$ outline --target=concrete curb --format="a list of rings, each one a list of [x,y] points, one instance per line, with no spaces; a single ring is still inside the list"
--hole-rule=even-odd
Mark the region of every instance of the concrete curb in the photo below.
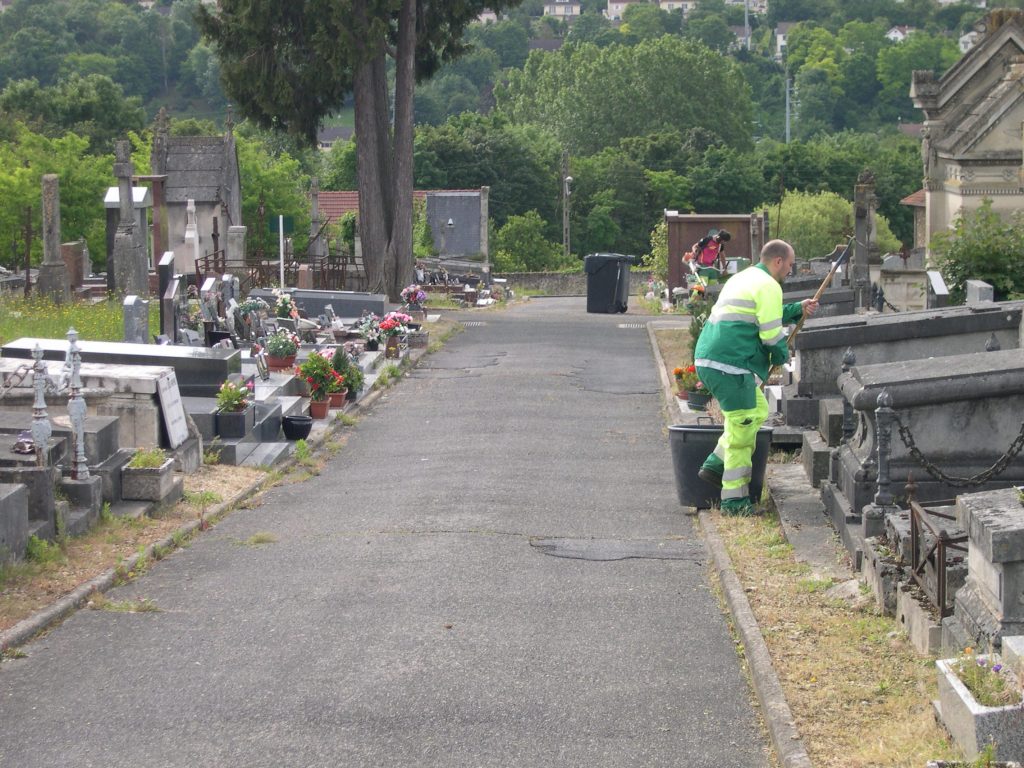
[[[785,768],[811,768],[812,764],[793,721],[793,716],[773,667],[770,655],[744,591],[733,569],[726,548],[718,535],[714,520],[706,511],[699,514],[701,526],[736,628],[742,640],[754,687],[777,755]]]
[[[23,645],[47,629],[56,624],[86,603],[90,595],[96,592],[104,593],[117,584],[118,568],[111,568],[86,582],[39,611],[0,633],[0,651]],[[122,563],[121,571],[131,572],[141,558],[151,558],[157,548],[175,548],[174,539],[192,535],[201,525],[199,520],[194,520],[180,527],[166,537],[149,545],[143,552],[134,554]],[[208,523],[222,516],[248,498],[261,490],[267,477],[261,477],[255,482],[239,491],[234,497],[211,508],[205,515]],[[359,412],[367,410],[383,396],[387,389],[374,389],[345,410]],[[316,436],[316,444],[321,445],[341,427],[334,421]],[[425,348],[415,355],[411,354],[401,366],[403,373],[414,367],[426,353]],[[273,469],[286,471],[292,468],[297,462],[293,455]]]

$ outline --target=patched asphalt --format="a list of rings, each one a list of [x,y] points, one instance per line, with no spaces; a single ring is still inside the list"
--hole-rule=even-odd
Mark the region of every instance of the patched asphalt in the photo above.
[[[724,617],[708,583],[707,553],[675,497],[660,383],[647,333],[634,316],[587,315],[583,298],[538,300],[505,311],[473,313],[476,324],[453,338],[373,407],[317,478],[271,489],[257,509],[237,510],[187,548],[154,565],[144,577],[109,594],[111,600],[149,597],[161,612],[130,614],[83,610],[24,648],[28,657],[0,664],[0,766],[764,766],[767,749]],[[255,547],[240,544],[258,530],[275,534],[277,542]]]

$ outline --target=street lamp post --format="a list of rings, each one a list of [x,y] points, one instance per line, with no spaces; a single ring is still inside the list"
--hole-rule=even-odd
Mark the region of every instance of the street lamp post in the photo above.
[[[568,261],[570,254],[570,206],[571,184],[573,181],[573,176],[565,175],[563,182],[563,247],[565,260]]]

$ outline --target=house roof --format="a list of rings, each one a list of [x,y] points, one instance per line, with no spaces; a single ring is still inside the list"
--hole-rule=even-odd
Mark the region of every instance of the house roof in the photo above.
[[[224,178],[225,140],[219,136],[189,136],[185,137],[168,137],[165,172],[168,177],[165,187],[166,201],[170,203],[185,203],[189,198],[201,203],[221,202],[220,188]]]
[[[921,189],[900,200],[900,204],[901,204],[913,207],[926,207],[926,189]]]
[[[789,30],[800,22],[794,21],[781,21],[777,23],[775,30],[776,35],[782,34],[783,35],[787,34]]]
[[[950,152],[956,155],[963,155],[975,147],[997,124],[1001,123],[1009,111],[1024,99],[1021,89],[1021,81],[1024,74],[1024,64],[1016,64],[1010,63],[1002,79],[963,115],[962,119],[952,124],[949,132],[934,143],[938,150]],[[1019,150],[1012,150],[1009,154],[1019,156]]]
[[[333,142],[339,139],[346,141],[350,140],[354,133],[354,128],[350,126],[339,126],[335,127],[327,127],[319,130],[317,136],[318,143]]]

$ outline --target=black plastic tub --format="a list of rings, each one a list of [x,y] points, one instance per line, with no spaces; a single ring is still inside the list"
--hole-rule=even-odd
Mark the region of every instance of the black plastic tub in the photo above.
[[[708,455],[713,452],[717,443],[723,432],[723,426],[715,424],[700,424],[696,425],[672,425],[668,428],[678,499],[681,505],[706,510],[721,503],[720,490],[697,477],[697,473]],[[762,427],[758,432],[752,462],[752,475],[749,489],[751,501],[755,503],[760,501],[763,488],[767,461],[771,442],[772,428]]]
[[[282,428],[286,439],[291,440],[295,440],[304,439],[308,437],[311,431],[313,421],[312,417],[305,415],[289,415],[282,418]]]

